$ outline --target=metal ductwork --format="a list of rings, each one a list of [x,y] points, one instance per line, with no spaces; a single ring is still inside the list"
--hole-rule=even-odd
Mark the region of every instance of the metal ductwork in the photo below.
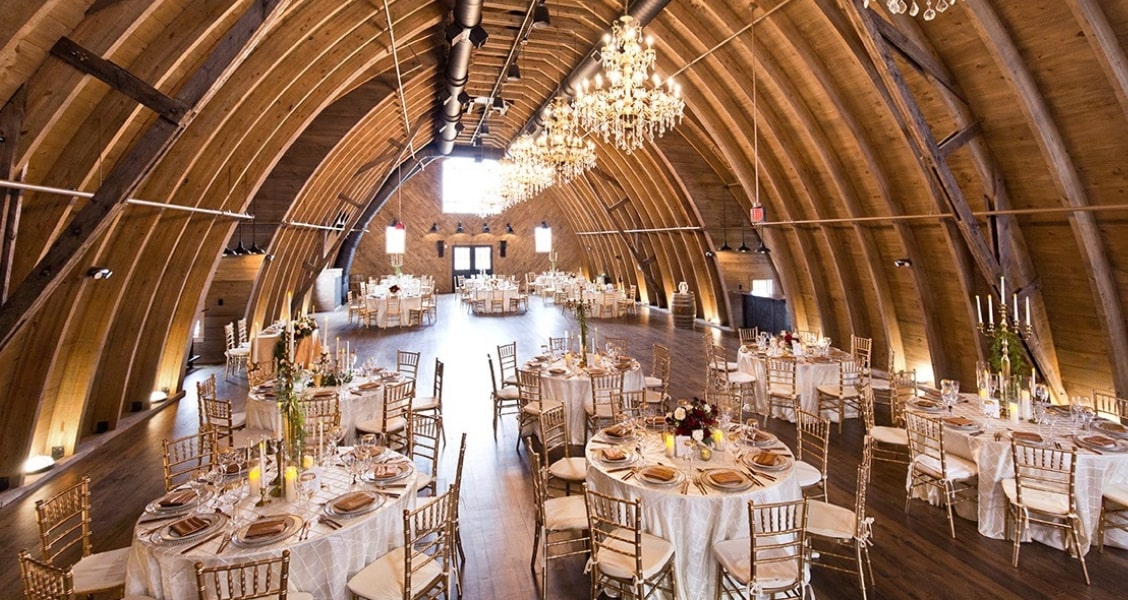
[[[464,111],[464,107],[470,100],[464,90],[468,81],[470,60],[472,49],[483,45],[488,37],[487,32],[481,26],[483,0],[457,0],[453,10],[454,20],[447,30],[447,38],[451,46],[444,78],[446,84],[442,96],[441,118],[439,124],[438,149],[440,154],[447,155],[453,150],[455,141],[462,129],[461,119]]]
[[[581,63],[567,76],[561,81],[558,93],[549,96],[537,111],[533,113],[530,123],[526,125],[526,130],[532,124],[539,128],[542,124],[547,109],[558,94],[574,97],[584,81],[594,76],[600,68],[600,62],[595,58],[603,43],[602,39],[597,41]],[[627,14],[634,18],[642,27],[647,26],[672,0],[638,0],[629,7]]]

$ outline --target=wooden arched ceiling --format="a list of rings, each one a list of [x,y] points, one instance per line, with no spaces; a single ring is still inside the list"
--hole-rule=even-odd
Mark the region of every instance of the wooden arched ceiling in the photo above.
[[[1128,332],[1125,327],[1128,174],[1120,164],[1128,149],[1128,2],[1034,0],[1022,3],[962,1],[930,23],[860,8],[861,0],[670,1],[646,29],[655,36],[661,74],[678,73],[687,107],[683,124],[629,156],[599,141],[599,168],[530,200],[559,206],[584,268],[638,284],[645,301],[663,307],[680,280],[697,292],[700,317],[729,325],[735,310],[727,294],[746,272],[764,273],[779,282],[795,327],[823,331],[843,345],[852,333],[874,338],[879,366],[894,352],[897,364],[969,381],[985,350],[971,298],[997,290],[999,274],[1032,300],[1036,334],[1028,347],[1058,392],[1111,388],[1128,395]],[[433,160],[452,2],[271,0],[54,1],[10,6],[0,30],[0,176],[45,186],[96,191],[95,201],[32,191],[5,194],[0,356],[1,421],[10,426],[0,445],[0,475],[16,478],[24,457],[116,425],[121,414],[159,389],[178,390],[191,326],[238,221],[232,217],[120,203],[126,196],[212,210],[256,213],[256,242],[270,246],[245,313],[258,323],[274,319],[287,290],[307,290],[317,272],[334,262],[344,236],[299,224],[358,224],[401,165]],[[466,91],[472,100],[458,144],[469,149],[481,115],[489,113],[485,148],[502,150],[526,125],[622,9],[618,1],[547,0],[553,27],[532,30],[519,49],[520,82],[501,81],[504,115],[486,107],[532,2],[483,0],[483,26],[491,37],[472,54]],[[750,232],[747,211],[758,198],[769,210],[763,237],[772,254],[717,257],[722,242]],[[84,276],[91,265],[108,266],[115,276],[96,281]]]

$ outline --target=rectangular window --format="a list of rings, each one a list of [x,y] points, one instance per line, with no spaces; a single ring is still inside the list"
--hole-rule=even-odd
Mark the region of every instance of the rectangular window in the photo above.
[[[751,294],[754,295],[764,297],[774,297],[774,281],[771,279],[753,279],[751,289]]]
[[[477,246],[473,249],[475,250],[474,268],[479,271],[488,271],[492,269],[492,246]]]
[[[442,160],[442,212],[449,214],[479,214],[483,206],[496,195],[499,188],[499,170],[497,161],[486,159],[480,160],[462,157],[453,157]]]
[[[453,267],[455,271],[463,271],[471,269],[471,248],[466,246],[456,246],[453,250]]]
[[[534,228],[535,250],[536,253],[549,253],[552,249],[552,232],[551,228],[542,226]]]

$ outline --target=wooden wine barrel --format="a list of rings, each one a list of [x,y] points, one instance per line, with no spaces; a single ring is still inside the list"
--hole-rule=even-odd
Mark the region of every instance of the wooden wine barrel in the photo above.
[[[696,306],[695,295],[692,291],[687,293],[673,293],[672,298],[671,309],[675,327],[682,328],[693,329],[696,312]]]

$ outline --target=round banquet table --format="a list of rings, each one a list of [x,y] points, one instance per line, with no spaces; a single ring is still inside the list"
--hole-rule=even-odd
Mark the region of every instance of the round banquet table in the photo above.
[[[367,311],[376,315],[375,321],[378,328],[388,328],[386,312],[387,300],[387,296],[381,295],[370,295],[365,298]],[[417,294],[412,295],[406,294],[400,294],[400,316],[397,326],[406,326],[408,321],[408,315],[410,310],[417,310],[421,309],[422,303],[422,297]]]
[[[564,404],[568,421],[570,444],[583,445],[586,439],[585,429],[586,409],[592,407],[592,391],[591,382],[588,372],[576,367],[569,370],[563,359],[541,367],[541,393],[544,398],[560,401]],[[638,362],[632,361],[631,367],[623,372],[623,391],[636,391],[644,388],[644,375]],[[526,363],[525,368],[534,368],[541,365]]]
[[[800,397],[800,404],[803,410],[816,415],[818,404],[818,385],[837,385],[840,372],[840,362],[851,358],[849,354],[833,348],[827,357],[803,357],[796,360],[796,387]],[[765,354],[743,345],[738,351],[738,370],[756,377],[755,387],[757,411],[764,415],[767,409],[768,358]],[[775,406],[771,415],[794,422],[796,418],[793,409]],[[838,422],[838,413],[834,411],[823,411],[822,416],[830,418],[834,422]],[[847,407],[846,418],[857,418],[857,411],[851,407]]]
[[[980,433],[983,417],[976,395],[964,393],[952,412],[953,417],[966,417],[978,425],[964,431],[945,425],[944,432],[945,451],[973,461],[979,469],[977,503],[964,503],[954,507],[962,517],[978,521],[979,534],[996,539],[1007,539],[1006,513],[1008,504],[1001,482],[1005,479],[1015,477],[1010,445],[1012,432],[1026,432],[1050,438],[1050,428],[1023,421],[994,420],[990,430]],[[1075,443],[1073,426],[1069,418],[1056,418],[1052,440],[1066,450],[1077,446],[1077,472],[1076,479],[1077,509],[1081,524],[1080,546],[1083,552],[1089,551],[1098,530],[1103,489],[1111,485],[1128,483],[1128,452],[1101,451],[1101,455]],[[1060,549],[1067,548],[1063,530],[1031,523],[1030,536],[1033,540]],[[1128,549],[1128,532],[1111,530],[1106,533],[1105,544]],[[938,498],[918,487],[913,496],[935,502]],[[911,401],[906,410],[920,412]]]
[[[511,300],[519,296],[520,291],[517,287],[509,286],[503,287],[482,287],[476,288],[471,291],[472,299],[486,302],[486,312],[498,312],[493,310],[492,301],[496,293],[502,298],[502,307],[500,312],[508,312]]]
[[[413,468],[408,476],[387,487],[382,507],[351,518],[336,516],[331,518],[342,526],[338,530],[323,521],[312,525],[307,538],[301,541],[299,532],[283,540],[265,546],[245,547],[230,541],[221,554],[217,551],[227,533],[211,539],[197,547],[189,550],[198,540],[172,543],[160,541],[160,531],[145,536],[146,531],[173,521],[147,522],[154,514],[144,513],[136,526],[127,568],[126,594],[143,594],[157,599],[178,600],[197,597],[194,564],[198,561],[210,566],[277,557],[285,549],[290,549],[289,588],[294,591],[308,592],[318,599],[346,600],[349,596],[346,584],[350,577],[382,555],[403,543],[403,511],[415,506],[414,488],[416,472]],[[314,503],[323,503],[346,492],[351,478],[339,467],[328,467],[322,474],[322,488],[314,498]],[[238,504],[238,508],[264,516],[302,513],[300,506],[277,498],[264,507],[254,507],[255,499],[247,497]],[[358,484],[358,489],[377,489],[369,484]],[[390,453],[398,460],[404,457]]]
[[[272,360],[277,343],[283,340],[284,333],[280,326],[273,326],[263,330],[251,339],[250,361],[254,363]],[[298,340],[294,351],[296,363],[301,365],[312,364],[321,356],[321,345],[319,331],[314,330],[311,335]]]
[[[772,481],[753,470],[762,485],[754,484],[746,491],[726,492],[703,483],[703,490],[694,484],[653,485],[640,481],[638,476],[626,477],[633,471],[625,470],[622,463],[603,462],[601,450],[609,445],[605,432],[600,432],[588,445],[586,451],[589,462],[587,484],[594,490],[617,497],[642,500],[642,523],[644,530],[670,541],[675,548],[674,567],[679,599],[715,598],[717,564],[711,551],[714,544],[721,541],[749,537],[747,504],[749,500],[759,503],[782,502],[801,499],[802,493],[793,469],[770,473],[776,480]],[[749,471],[728,452],[715,452],[711,461],[691,461],[665,457],[665,448],[659,433],[650,432],[641,441],[642,458],[633,464],[637,466],[663,463],[684,472],[698,469],[733,468],[742,472]],[[790,452],[780,442],[773,450]],[[737,447],[737,452],[744,452],[745,448]]]
[[[342,426],[345,435],[341,443],[351,446],[355,441],[355,424],[380,417],[383,410],[383,385],[384,381],[398,382],[402,380],[398,374],[395,379],[384,380],[378,377],[372,378],[357,378],[345,386],[329,387],[309,387],[304,390],[303,396],[308,397],[322,393],[337,392]],[[282,423],[277,401],[268,387],[257,386],[250,390],[246,405],[246,422],[248,428],[274,432],[274,436],[282,436]]]

